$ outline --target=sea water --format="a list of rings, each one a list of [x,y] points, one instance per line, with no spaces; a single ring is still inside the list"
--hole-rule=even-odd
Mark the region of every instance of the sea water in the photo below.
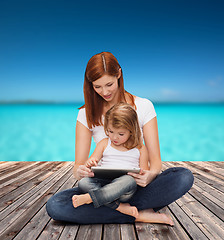
[[[78,109],[82,104],[8,104],[4,105],[0,105],[0,161],[75,161],[75,128]],[[224,161],[224,104],[154,104],[157,115],[161,155],[163,161]],[[91,147],[90,153],[94,151],[95,144],[93,143]]]

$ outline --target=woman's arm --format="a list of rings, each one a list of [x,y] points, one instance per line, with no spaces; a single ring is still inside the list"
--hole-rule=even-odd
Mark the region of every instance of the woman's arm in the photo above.
[[[91,139],[92,135],[91,131],[78,121],[77,120],[76,127],[75,147],[75,162],[73,171],[75,178],[79,180],[80,179],[86,176],[90,176],[89,177],[93,176],[93,174],[90,169],[85,166],[84,165],[87,160],[89,156],[90,149],[91,143]]]
[[[160,153],[159,139],[158,132],[157,118],[155,116],[153,119],[146,123],[143,127],[143,134],[146,147],[148,151],[149,160],[150,166],[150,171],[156,175],[156,176],[160,173],[162,166],[161,158]]]
[[[147,149],[145,145],[143,145],[139,151],[140,151],[139,166],[141,169],[142,170],[149,170],[148,157],[148,153]]]
[[[144,125],[143,129],[143,133],[146,149],[147,147],[148,156],[148,160],[150,164],[149,169],[150,170],[144,170],[139,173],[141,174],[129,173],[129,174],[135,178],[137,184],[140,186],[144,187],[154,180],[153,179],[160,173],[162,165],[160,154],[159,140],[158,133],[157,119],[155,117]]]

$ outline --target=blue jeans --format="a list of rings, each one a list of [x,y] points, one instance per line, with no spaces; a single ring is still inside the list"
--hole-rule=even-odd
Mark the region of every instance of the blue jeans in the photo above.
[[[104,205],[113,209],[115,209],[119,206],[120,202],[126,202],[132,197],[136,190],[137,186],[135,179],[131,176],[127,175],[123,175],[123,176],[113,179],[114,180],[95,178],[88,178],[88,177],[80,179],[78,186],[83,193],[89,193],[93,202],[94,207],[97,208]]]
[[[170,168],[166,170],[157,176],[150,184],[143,188],[138,186],[137,190],[133,196],[129,201],[130,204],[137,207],[138,210],[148,209],[152,209],[152,208],[156,211],[168,205],[178,199],[182,196],[187,192],[188,192],[193,184],[194,179],[193,175],[190,170],[180,167],[176,167],[174,168]],[[58,193],[52,196],[48,201],[46,207],[49,216],[55,220],[71,222],[78,224],[117,223],[132,223],[136,220],[134,217],[120,213],[120,212],[110,208],[103,206],[98,208],[94,208],[93,204],[89,204],[83,205],[75,209],[72,204],[72,195],[82,194],[77,186],[76,188],[69,189]]]

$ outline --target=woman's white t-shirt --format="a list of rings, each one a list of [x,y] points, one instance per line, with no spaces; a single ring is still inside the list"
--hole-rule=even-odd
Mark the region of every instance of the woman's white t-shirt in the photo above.
[[[155,117],[156,117],[156,113],[153,105],[152,102],[145,98],[135,97],[136,112],[137,112],[139,123],[141,131],[142,133],[143,127],[147,122],[148,122]],[[83,109],[80,109],[78,115],[77,120],[90,130],[92,133],[93,138],[96,144],[103,139],[107,137],[104,131],[104,127],[102,126],[96,126],[90,129],[88,126],[86,116],[85,108],[81,108]]]

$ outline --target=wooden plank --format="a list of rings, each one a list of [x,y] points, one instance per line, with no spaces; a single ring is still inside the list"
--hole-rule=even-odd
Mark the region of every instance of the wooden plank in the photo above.
[[[169,210],[170,208],[172,212],[175,217],[182,227],[186,232],[192,239],[208,239],[207,237],[196,224],[192,221],[191,216],[187,215],[185,211],[175,202],[169,205]]]
[[[102,224],[93,224],[91,225],[80,225],[80,227],[79,229],[76,237],[75,240],[93,240],[102,239],[102,235],[103,231],[102,228],[103,230]],[[111,235],[109,239],[113,239]],[[104,238],[107,239],[109,238]]]
[[[119,224],[105,224],[104,227],[104,239],[116,240],[120,240],[121,239],[121,235],[120,226]]]
[[[0,161],[0,165],[3,166],[6,164],[9,164],[13,162],[14,161]]]
[[[217,174],[221,176],[223,180],[224,176],[224,161],[221,165],[217,166],[210,163],[212,162],[199,162],[198,164],[202,167],[209,170],[210,171],[214,173],[212,174]]]
[[[0,177],[1,177],[12,171],[17,170],[17,169],[22,167],[23,166],[30,165],[29,162],[20,162],[14,161],[10,161],[8,162],[0,162],[1,163],[0,168]]]
[[[43,164],[39,166],[37,165],[25,173],[21,174],[23,175],[18,175],[10,179],[6,179],[8,180],[0,185],[1,189],[0,197],[2,197],[6,195],[8,193],[14,190],[25,183],[29,180],[30,180],[42,171],[43,167],[46,165],[49,163],[45,163],[44,166],[43,166]]]
[[[56,236],[60,236],[60,239],[67,239],[64,237],[69,236],[72,238],[72,237],[77,231],[79,227],[79,225],[69,224],[71,223],[66,223],[60,222],[62,223],[57,222],[65,227],[60,229],[55,227],[55,222],[52,218],[45,227],[39,236],[38,239],[42,240],[43,239],[52,239],[52,237]],[[74,187],[74,178],[71,174],[70,178],[58,189],[55,193]],[[71,168],[70,172],[72,175],[72,170]],[[50,219],[49,215],[47,219],[47,220]],[[62,235],[61,233],[62,230]]]
[[[174,222],[174,226],[172,227],[167,225],[161,224],[156,224],[140,223],[136,223],[136,230],[138,234],[138,239],[148,239],[148,232],[150,232],[150,237],[151,235],[152,239],[161,239],[180,240],[189,240],[190,238],[186,233],[175,217],[169,209],[167,207],[165,212],[163,208],[161,211],[158,212],[163,212],[171,216]]]
[[[198,226],[204,234],[206,234],[209,239],[220,239],[223,233],[224,235],[223,229],[220,229],[223,223],[223,209],[218,206],[211,201],[207,198],[196,191],[194,185],[193,187],[189,192],[187,195],[189,199],[191,195],[191,201],[194,202],[192,196],[198,200],[194,203],[198,206],[196,208],[191,206],[191,202],[186,203],[186,196],[185,196],[178,200],[177,201],[179,204],[181,201],[185,201],[185,205],[189,206],[187,207],[183,207],[188,213],[191,217],[192,221],[194,221]],[[203,176],[205,173],[201,173],[201,169],[192,169],[192,167],[189,163],[191,169],[196,175],[195,179],[197,180],[199,171]],[[207,183],[211,184],[211,181],[207,182],[203,182],[204,178],[199,178],[201,182],[201,186],[203,189],[203,186],[208,186]],[[176,163],[173,165],[179,165],[184,166],[184,163],[180,162],[182,163]],[[171,167],[173,163],[167,163],[166,165]],[[213,188],[213,193],[218,191],[217,189]],[[212,232],[214,231],[216,232],[212,238]],[[208,171],[204,171],[202,172],[207,172],[206,174],[211,173]],[[215,178],[211,177],[212,181]],[[213,187],[209,186],[210,190]],[[197,211],[198,215],[195,214]],[[220,200],[216,200],[216,202],[218,201]],[[217,194],[214,195],[217,196]],[[210,218],[210,220],[207,219]],[[200,204],[202,203],[203,205]],[[219,218],[216,217],[218,216]],[[221,219],[222,221],[219,220]]]
[[[217,205],[208,198],[203,195],[203,190],[200,190],[200,188],[192,187],[190,191],[189,192],[190,195],[193,196],[193,197],[210,211],[217,216],[223,221],[224,221],[224,209]]]
[[[137,239],[135,231],[135,227],[134,224],[120,224],[121,234],[121,239],[124,240],[135,240]]]
[[[18,187],[0,198],[0,211],[2,211],[2,210],[10,205],[33,188],[43,181],[53,173],[52,169],[58,170],[58,167],[62,164],[52,163],[49,162],[48,164],[44,165],[42,165],[39,167],[37,173],[32,175],[32,177],[30,177],[28,181],[27,181],[21,185],[19,183]],[[44,166],[44,170],[43,167],[43,166]]]
[[[55,192],[59,187],[57,186],[62,184],[69,178],[71,174],[68,176],[65,174],[68,173],[71,168],[72,167],[68,165],[70,164],[66,164],[63,170],[57,173],[55,178],[49,182],[36,192],[35,193],[35,194],[30,197],[29,201],[24,202],[18,209],[1,221],[0,228],[1,235],[0,235],[4,240],[11,239],[11,237],[16,235],[20,230],[29,220],[40,208],[40,207],[44,205],[49,198],[49,195],[52,195],[52,191]],[[63,171],[63,176],[61,173]]]
[[[219,188],[223,183],[223,170],[224,164],[219,162],[163,162],[163,170],[168,167],[179,166],[186,167],[192,171],[195,177],[195,181],[191,190],[180,199],[168,206],[168,213],[172,216],[175,226],[173,227],[161,224],[149,224],[145,223],[127,224],[117,224],[77,225],[54,221],[47,215],[45,207],[46,202],[55,192],[70,188],[75,182],[72,173],[73,163],[59,162],[52,162],[37,164],[29,163],[25,169],[23,163],[9,162],[0,162],[0,176],[6,181],[1,183],[5,186],[11,181],[11,185],[16,188],[12,190],[0,199],[0,230],[0,239],[8,240],[9,239],[19,240],[24,239],[57,239],[61,240],[70,239],[123,239],[137,239],[141,240],[148,239],[170,239],[174,240],[195,239],[221,239],[224,234],[224,227],[223,223],[224,217],[223,211],[224,207],[223,188]],[[7,199],[9,200],[8,205],[1,205],[3,199],[5,204]],[[17,175],[26,169],[21,176]],[[13,166],[17,167],[15,171],[13,171]],[[11,167],[11,172],[7,170]],[[15,177],[17,180],[13,181]]]
[[[144,223],[138,223],[140,222],[136,223],[136,228],[139,240],[154,239],[162,240],[165,239],[173,239],[171,238],[170,237],[171,233],[170,228],[173,228],[165,225]],[[172,238],[174,239],[176,238]]]
[[[70,223],[66,223],[66,224],[61,235],[58,240],[74,240],[76,237],[79,227],[79,225],[75,225]],[[39,239],[42,240],[42,239],[41,235]],[[51,238],[46,238],[49,239]]]
[[[223,182],[222,180],[200,170],[195,168],[188,164],[188,162],[166,162],[165,165],[171,167],[183,167],[187,168],[193,172],[195,178],[199,178],[199,179],[220,191],[224,192],[224,187]]]
[[[29,201],[34,194],[38,194],[39,191],[42,191],[42,189],[45,185],[51,181],[52,181],[52,184],[55,180],[53,179],[58,176],[63,170],[67,168],[67,165],[66,165],[60,169],[49,177],[43,181],[33,189],[25,194],[26,195],[21,196],[18,200],[14,202],[9,206],[1,212],[0,216],[0,220],[2,220],[4,219],[11,214],[11,212],[15,211],[16,210],[18,212],[17,208],[21,209],[22,204],[28,200],[29,198]],[[1,230],[1,226],[0,228]]]
[[[21,176],[22,174],[27,172],[27,171],[31,169],[36,165],[40,165],[44,163],[40,162],[32,162],[30,164],[29,162],[22,164],[25,166],[21,166],[19,163],[17,167],[16,164],[6,173],[5,171],[0,178],[0,184],[4,183],[11,179],[13,179],[17,176]]]
[[[42,236],[37,238],[37,239],[44,240],[50,240],[48,239],[54,240],[59,238],[64,228],[64,224],[61,224],[61,223],[57,221],[54,221],[50,224],[52,225],[48,225],[47,230],[42,232],[41,235]],[[26,240],[26,239],[27,238],[23,239]],[[20,240],[19,238],[18,240]]]
[[[205,167],[209,165],[203,162],[188,162],[187,164],[191,166],[196,169],[198,169],[206,173],[210,173],[208,174],[212,175],[217,178],[223,181],[224,179],[224,170],[220,169],[217,169],[218,172],[221,172],[219,173],[218,173],[214,171],[214,168],[207,167]]]
[[[224,168],[223,164],[224,166],[224,161],[209,161],[209,164],[217,167],[223,169]]]
[[[207,209],[193,198],[190,194],[186,193],[182,198],[177,200],[176,202],[191,219],[197,226],[207,237],[209,239],[223,239],[224,234],[223,223],[223,222]]]
[[[215,203],[219,206],[223,208],[224,208],[224,196],[222,192],[221,192],[209,185],[204,183],[199,179],[195,178],[194,184],[193,187],[197,189],[199,190],[197,191],[201,191],[202,194]],[[201,190],[198,189],[200,188]]]
[[[51,223],[52,226],[49,232],[49,228],[47,225],[51,219],[48,215],[46,210],[46,206],[44,205],[37,213],[33,218],[31,218],[27,225],[24,227],[14,239],[17,240],[37,239],[38,235],[40,239],[52,239],[52,237],[56,236],[58,235],[52,230],[56,230],[57,234],[59,231],[59,228],[55,228],[55,221],[52,220]],[[74,184],[74,180],[73,176],[70,176],[66,182],[60,187],[59,191],[62,191],[66,189],[71,188]],[[42,233],[44,229],[46,229],[44,233],[40,234],[41,233]],[[63,225],[65,224],[60,224]]]
[[[212,196],[218,199],[218,201],[220,201],[224,202],[223,192],[222,192],[218,189],[213,187],[213,186],[210,181],[209,183],[203,181],[204,179],[204,177],[199,177],[199,175],[197,171],[191,169],[193,173],[195,178],[194,179],[194,185],[196,185],[201,188],[205,190],[205,192],[209,193]],[[166,162],[163,167],[165,169],[167,167],[174,167],[173,162]],[[185,163],[176,162],[175,165],[176,166],[186,167],[187,169],[187,165],[182,165]]]
[[[217,205],[222,208],[224,207],[223,203],[224,201],[224,197],[223,193],[216,188],[215,188],[209,184],[206,183],[196,176],[195,175],[194,184],[192,188],[192,189],[197,188],[197,192],[198,191],[205,196],[208,200],[213,202]],[[191,194],[191,189],[190,192]],[[192,195],[194,195],[193,193]],[[206,199],[205,200],[206,202]]]

